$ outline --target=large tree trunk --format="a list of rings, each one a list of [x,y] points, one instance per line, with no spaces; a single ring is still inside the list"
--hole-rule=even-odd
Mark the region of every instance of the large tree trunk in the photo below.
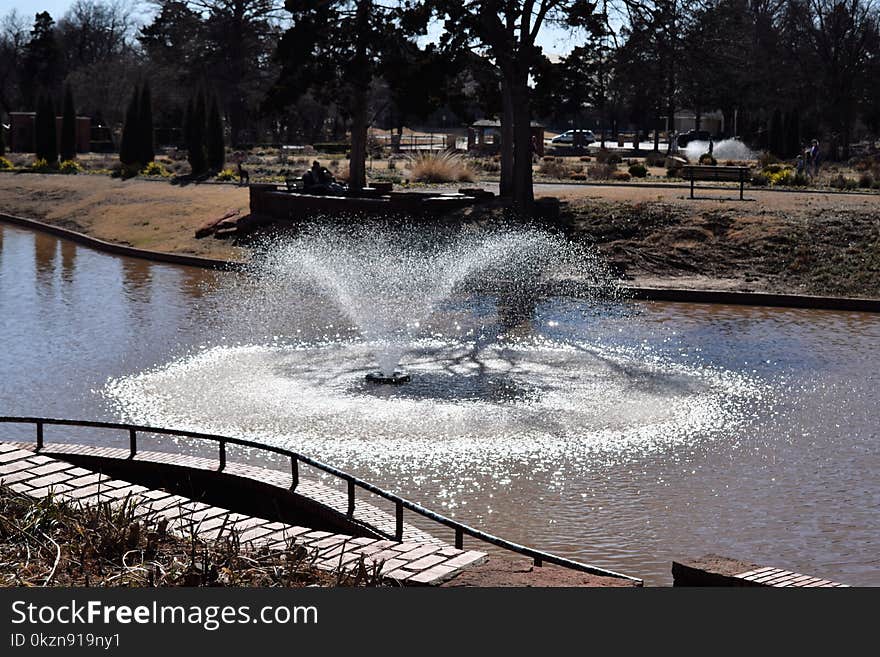
[[[350,170],[349,188],[355,191],[361,191],[366,185],[366,160],[368,121],[367,113],[368,107],[366,89],[356,89],[352,101],[351,149],[349,166]]]
[[[521,213],[528,214],[533,210],[534,202],[531,139],[531,118],[527,71],[519,75],[511,86],[511,98],[513,106],[514,130],[513,199],[514,207]]]
[[[501,159],[500,166],[500,180],[499,195],[507,198],[512,197],[513,187],[514,141],[514,121],[513,104],[510,86],[505,75],[501,86],[502,96],[501,143],[500,155]]]
[[[352,95],[351,104],[352,116],[349,188],[356,192],[361,191],[366,185],[366,163],[368,116],[368,95],[371,81],[366,41],[371,3],[365,0],[361,0],[357,7],[356,21],[358,28],[358,34],[355,46],[355,56],[352,63],[352,70],[358,75],[352,81]]]

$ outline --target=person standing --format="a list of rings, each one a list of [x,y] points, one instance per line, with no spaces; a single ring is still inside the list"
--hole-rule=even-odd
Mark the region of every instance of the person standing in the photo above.
[[[820,156],[819,143],[817,139],[813,139],[809,154],[808,167],[810,167],[812,171],[812,177],[817,177],[819,169],[819,162]]]

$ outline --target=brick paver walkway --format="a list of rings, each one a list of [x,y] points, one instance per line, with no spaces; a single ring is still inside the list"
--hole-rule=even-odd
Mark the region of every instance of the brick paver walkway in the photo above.
[[[63,461],[63,452],[100,455],[116,459],[128,452],[116,449],[53,444],[52,449],[60,458],[35,453],[18,445],[0,442],[0,482],[17,492],[36,498],[44,497],[52,493],[60,499],[90,504],[104,501],[120,505],[127,497],[139,503],[142,514],[154,514],[168,519],[169,530],[189,537],[194,529],[201,538],[210,540],[225,532],[238,531],[243,544],[281,548],[292,542],[317,551],[317,566],[329,570],[355,566],[362,556],[368,565],[380,563],[382,575],[405,584],[435,585],[454,577],[464,569],[486,561],[487,555],[483,552],[456,549],[415,528],[409,528],[402,542],[330,533],[245,515],[180,496],[113,478]],[[345,495],[316,483],[302,481],[296,491],[302,494],[319,493],[325,498],[321,502],[343,509],[348,505]],[[274,476],[284,478],[282,473],[229,462],[226,472],[270,482]],[[370,504],[360,503],[356,509],[357,518],[380,524],[394,520]],[[162,454],[168,462],[195,467],[199,464],[212,463],[209,459]],[[156,457],[157,453],[138,453],[139,458]],[[279,480],[279,485],[289,486],[289,476],[284,484]]]
[[[849,585],[836,582],[823,578],[805,575],[772,567],[763,567],[735,575],[736,577],[760,586],[785,587],[849,587]]]

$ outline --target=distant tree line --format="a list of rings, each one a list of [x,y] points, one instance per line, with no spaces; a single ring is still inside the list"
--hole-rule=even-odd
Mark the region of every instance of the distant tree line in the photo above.
[[[218,134],[233,148],[260,142],[310,143],[350,139],[352,185],[363,186],[368,126],[379,124],[390,128],[447,117],[457,125],[485,115],[502,118],[503,146],[501,161],[502,192],[524,206],[531,204],[531,154],[529,121],[536,118],[558,127],[590,127],[606,139],[625,129],[641,139],[652,133],[656,149],[660,132],[682,108],[694,111],[698,125],[708,111],[722,111],[726,132],[782,156],[791,156],[805,140],[818,136],[843,158],[856,138],[880,135],[880,38],[876,0],[363,0],[149,0],[77,0],[57,21],[45,11],[27,17],[13,12],[0,19],[0,113],[39,109],[43,98],[61,99],[65,85],[74,90],[79,111],[118,131],[131,107],[132,90],[145,79],[151,81],[153,125],[188,149],[195,170],[216,168],[219,159]],[[539,36],[550,24],[570,32],[569,46],[561,58],[542,51]],[[422,38],[432,21],[441,37],[432,44]],[[137,24],[143,8],[150,8],[146,24]]]

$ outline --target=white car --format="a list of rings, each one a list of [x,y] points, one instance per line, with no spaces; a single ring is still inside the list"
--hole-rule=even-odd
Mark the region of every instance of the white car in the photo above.
[[[595,134],[590,130],[569,130],[551,139],[551,144],[574,144],[575,136],[576,133],[580,133],[583,145],[589,145],[595,141]]]

